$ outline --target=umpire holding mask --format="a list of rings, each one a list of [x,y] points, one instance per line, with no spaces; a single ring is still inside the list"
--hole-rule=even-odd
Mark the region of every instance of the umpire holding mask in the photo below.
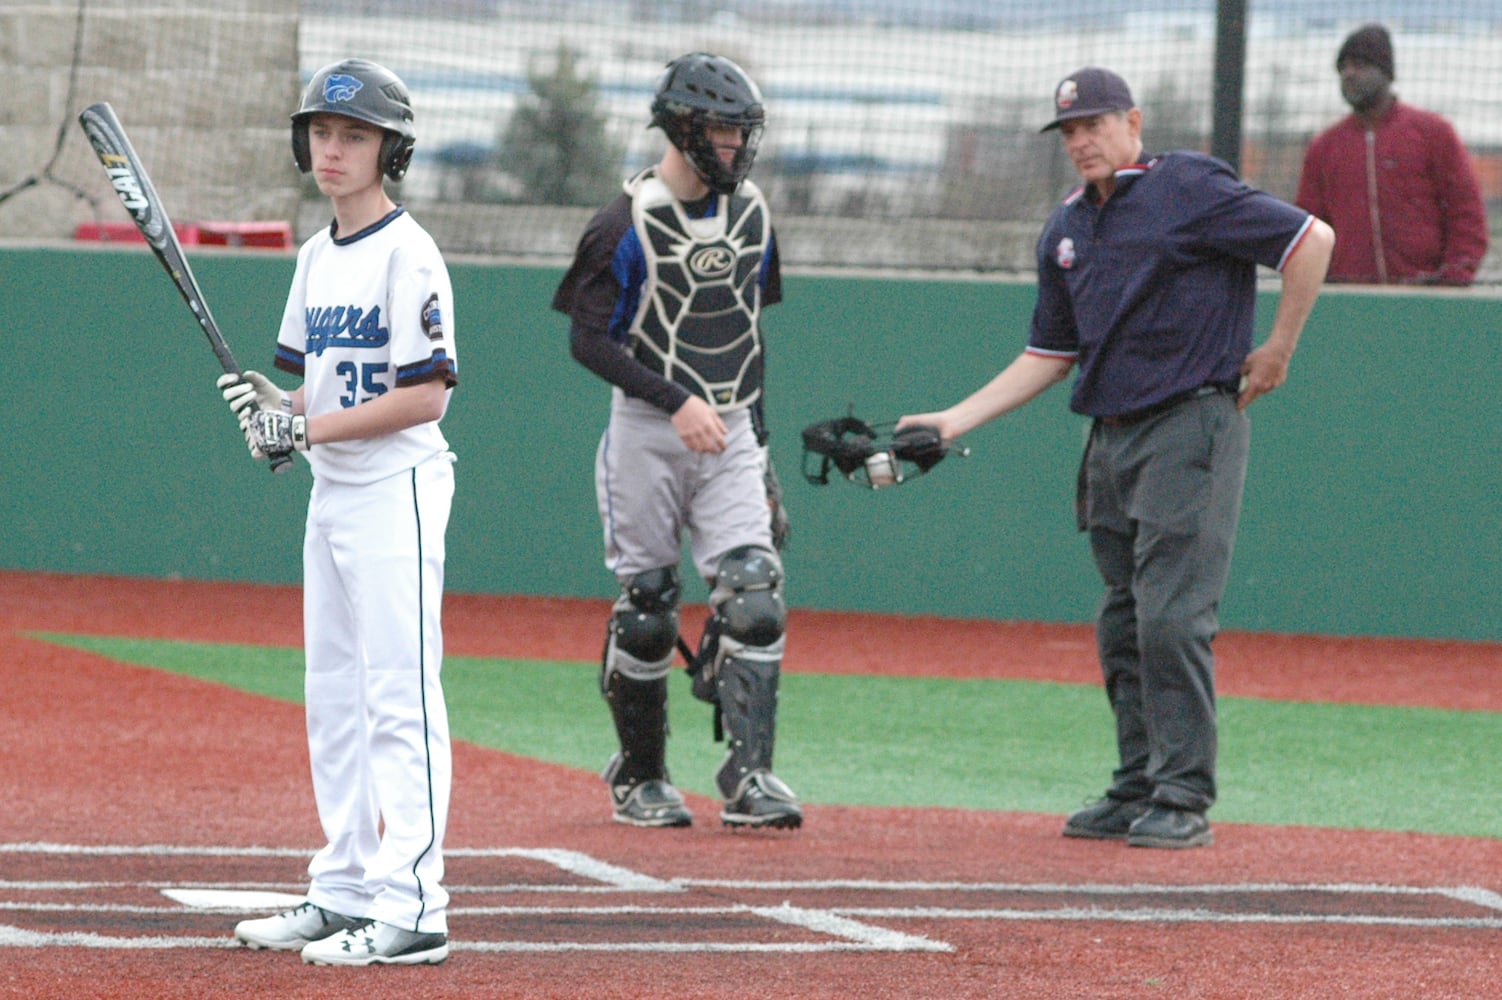
[[[1249,446],[1248,404],[1284,383],[1294,350],[1323,282],[1335,239],[1330,227],[1308,213],[1244,184],[1226,163],[1195,152],[1146,153],[1141,139],[1143,119],[1123,78],[1107,69],[1087,66],[1064,78],[1054,90],[1051,122],[1083,183],[1054,209],[1037,244],[1038,296],[1025,349],[991,381],[947,410],[903,416],[897,427],[924,423],[950,441],[1030,401],[1078,367],[1069,407],[1093,420],[1078,483],[1078,517],[1105,588],[1095,626],[1106,694],[1114,714],[1119,762],[1104,796],[1068,818],[1064,835],[1161,848],[1203,847],[1213,840],[1206,813],[1216,799],[1217,734],[1212,648],[1240,510]],[[1252,349],[1258,266],[1279,271],[1282,289],[1268,338]]]

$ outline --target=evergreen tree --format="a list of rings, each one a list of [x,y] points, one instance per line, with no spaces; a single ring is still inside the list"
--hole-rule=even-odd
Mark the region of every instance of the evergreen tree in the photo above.
[[[551,72],[528,68],[529,93],[523,97],[505,128],[498,147],[497,166],[517,181],[521,189],[520,199],[529,203],[559,205],[592,205],[605,201],[619,187],[623,151],[608,137],[594,79],[579,76],[577,52],[560,43]]]

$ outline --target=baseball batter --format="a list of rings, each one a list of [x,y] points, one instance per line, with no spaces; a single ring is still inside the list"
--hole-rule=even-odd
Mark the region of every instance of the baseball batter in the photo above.
[[[414,135],[408,91],[393,73],[365,60],[345,60],[317,72],[292,120],[294,158],[333,202],[334,223],[302,245],[278,338],[275,367],[304,380],[288,394],[254,371],[220,378],[222,392],[241,420],[254,456],[291,448],[304,453],[313,473],[303,553],[307,732],[316,805],[328,843],[310,862],[307,902],[287,912],[238,924],[234,935],[252,947],[298,950],[310,964],[434,963],[448,957],[443,845],[451,781],[450,743],[440,669],[443,653],[440,611],[454,458],[439,427],[456,375],[450,280],[434,240],[384,192],[382,176],[400,180],[411,157]]]
[[[779,259],[766,200],[748,177],[766,119],[759,89],[734,62],[712,54],[691,53],[669,63],[656,86],[651,120],[670,140],[660,162],[634,177],[589,223],[552,305],[571,317],[571,354],[613,386],[610,419],[598,448],[595,474],[607,565],[622,586],[608,628],[600,680],[621,747],[604,769],[616,821],[648,827],[687,826],[692,817],[666,770],[667,679],[679,634],[679,563],[683,533],[687,530],[694,567],[711,588],[711,611],[692,670],[694,695],[713,704],[730,748],[715,780],[725,802],[720,816],[725,825],[794,828],[803,820],[797,796],[771,771],[785,620],[781,563],[773,544],[766,480],[768,467],[759,407],[763,386],[762,309],[781,300]]]

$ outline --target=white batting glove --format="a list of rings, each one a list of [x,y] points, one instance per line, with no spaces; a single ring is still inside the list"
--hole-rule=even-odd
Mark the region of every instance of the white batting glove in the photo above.
[[[251,445],[253,455],[258,451],[263,455],[274,454],[284,455],[295,451],[307,451],[309,446],[306,429],[307,418],[303,415],[290,415],[279,410],[263,409],[249,415],[248,441]]]
[[[217,379],[216,385],[244,428],[244,416],[252,401],[264,410],[278,410],[290,414],[292,405],[290,396],[258,372],[247,370],[240,374],[225,373]]]
[[[258,461],[266,458],[265,452],[260,449],[257,443],[249,421],[249,413],[247,409],[246,416],[240,420],[240,427],[252,458]]]

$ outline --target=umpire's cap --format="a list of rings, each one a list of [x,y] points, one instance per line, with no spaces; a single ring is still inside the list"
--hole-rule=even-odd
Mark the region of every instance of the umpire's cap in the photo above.
[[[1055,118],[1040,130],[1045,132],[1057,128],[1065,121],[1094,116],[1115,111],[1128,111],[1136,106],[1129,88],[1124,79],[1109,69],[1098,67],[1084,67],[1064,78],[1055,89],[1053,99]]]

